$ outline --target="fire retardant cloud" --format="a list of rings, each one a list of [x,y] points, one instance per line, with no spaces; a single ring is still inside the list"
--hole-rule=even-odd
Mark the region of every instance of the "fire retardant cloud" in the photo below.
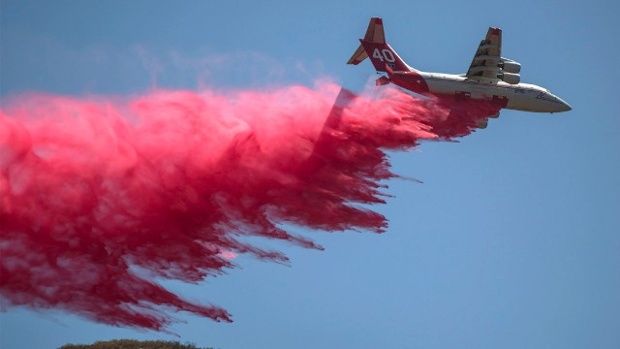
[[[381,181],[393,177],[385,150],[405,150],[425,139],[442,139],[468,135],[482,115],[490,115],[487,105],[460,105],[468,113],[450,113],[448,106],[431,101],[423,102],[395,89],[385,88],[371,96],[355,96],[327,82],[313,89],[296,86],[269,91],[156,91],[134,99],[82,98],[35,94],[18,96],[4,102],[0,114],[0,294],[5,304],[40,309],[62,309],[106,324],[161,330],[171,323],[170,311],[186,311],[218,321],[231,321],[230,315],[220,307],[190,303],[154,282],[157,277],[195,283],[232,267],[231,256],[245,252],[261,259],[286,262],[288,258],[282,252],[261,249],[248,243],[247,235],[282,240],[307,248],[322,249],[307,237],[295,235],[282,227],[295,225],[323,231],[361,230],[381,233],[388,227],[385,217],[367,208],[367,204],[384,203]]]

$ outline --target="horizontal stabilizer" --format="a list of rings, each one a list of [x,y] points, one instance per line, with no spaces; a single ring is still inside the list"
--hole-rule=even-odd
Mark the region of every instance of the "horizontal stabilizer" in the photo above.
[[[368,56],[364,49],[362,45],[361,44],[352,56],[348,61],[347,64],[350,64],[357,65],[367,58]]]

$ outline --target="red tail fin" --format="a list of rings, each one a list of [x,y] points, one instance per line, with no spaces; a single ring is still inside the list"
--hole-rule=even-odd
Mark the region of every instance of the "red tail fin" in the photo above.
[[[382,19],[374,17],[370,21],[364,39],[360,39],[361,44],[347,63],[357,65],[366,58],[370,57],[372,63],[377,71],[386,72],[386,65],[395,71],[410,71],[412,70],[396,53],[386,41],[384,31]]]

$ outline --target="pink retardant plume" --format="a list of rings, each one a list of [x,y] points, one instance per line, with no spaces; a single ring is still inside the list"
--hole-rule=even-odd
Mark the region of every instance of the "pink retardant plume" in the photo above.
[[[356,96],[328,82],[313,89],[294,86],[271,91],[201,91],[158,91],[130,100],[67,97],[48,95],[22,95],[5,102],[0,113],[0,294],[5,304],[40,309],[60,309],[111,325],[163,330],[173,321],[169,311],[186,311],[218,321],[231,321],[230,315],[220,307],[190,303],[154,282],[157,277],[195,283],[233,267],[232,257],[245,252],[262,259],[286,263],[287,257],[280,252],[261,249],[248,243],[247,235],[282,240],[307,248],[323,249],[308,238],[292,234],[282,226],[298,226],[327,231],[359,230],[383,232],[388,225],[385,217],[358,204],[384,203],[381,180],[393,177],[385,150],[404,150],[416,145],[419,140],[457,137],[470,133],[476,124],[482,112],[457,115],[441,104],[420,101],[391,87],[373,96]]]

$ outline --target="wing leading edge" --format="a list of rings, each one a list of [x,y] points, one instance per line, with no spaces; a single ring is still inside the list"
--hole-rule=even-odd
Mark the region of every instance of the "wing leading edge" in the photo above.
[[[499,66],[502,60],[501,56],[502,36],[502,29],[494,27],[489,27],[486,37],[480,43],[469,68],[466,74],[467,79],[479,81],[482,80],[490,82],[496,82],[501,79],[497,76],[501,73],[501,69]]]
[[[521,69],[521,65],[517,62],[501,56],[502,46],[502,29],[494,27],[489,27],[486,37],[481,41],[466,75],[467,79],[472,81],[489,83],[493,84],[502,81],[512,84],[517,84],[521,81],[519,73]]]

